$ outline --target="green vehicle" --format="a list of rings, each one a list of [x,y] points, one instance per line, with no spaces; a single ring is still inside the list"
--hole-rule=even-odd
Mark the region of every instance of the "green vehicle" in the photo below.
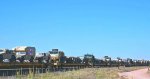
[[[15,62],[16,60],[15,54],[12,50],[6,49],[0,49],[0,62],[5,62],[3,63],[8,62]]]
[[[111,67],[112,63],[111,62],[111,57],[105,56],[104,55],[105,66]]]
[[[95,58],[94,55],[89,54],[85,54],[84,56],[83,63],[87,66],[92,66],[93,67],[95,62]]]

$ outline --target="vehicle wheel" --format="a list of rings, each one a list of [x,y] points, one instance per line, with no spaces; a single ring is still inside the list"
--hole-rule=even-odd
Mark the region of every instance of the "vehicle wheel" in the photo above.
[[[42,58],[38,58],[38,62],[41,63],[42,63]]]
[[[20,59],[20,62],[23,63],[24,61],[24,59],[23,55]]]
[[[50,57],[47,57],[49,58],[45,61],[48,63],[50,62]]]
[[[51,60],[51,63],[54,63],[54,60]]]
[[[0,62],[3,62],[3,55],[0,55]]]
[[[33,62],[34,58],[33,56],[32,56],[29,61],[32,62]]]
[[[12,54],[10,61],[11,62],[15,62],[16,61],[16,57],[13,55]]]

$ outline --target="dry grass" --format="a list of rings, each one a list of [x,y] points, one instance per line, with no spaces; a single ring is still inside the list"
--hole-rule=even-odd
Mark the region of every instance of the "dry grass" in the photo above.
[[[49,72],[41,74],[36,74],[34,75],[31,71],[29,75],[25,76],[21,76],[17,75],[16,78],[19,79],[125,79],[123,78],[119,78],[119,77],[118,73],[121,72],[126,72],[138,69],[145,68],[145,67],[122,67],[119,69],[115,67],[111,68],[88,68],[77,70],[62,72]]]

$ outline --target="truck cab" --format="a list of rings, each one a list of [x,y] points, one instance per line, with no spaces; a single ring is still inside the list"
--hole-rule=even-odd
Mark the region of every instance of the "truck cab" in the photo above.
[[[0,49],[0,62],[15,62],[16,61],[15,52],[14,54],[13,50],[5,49]]]

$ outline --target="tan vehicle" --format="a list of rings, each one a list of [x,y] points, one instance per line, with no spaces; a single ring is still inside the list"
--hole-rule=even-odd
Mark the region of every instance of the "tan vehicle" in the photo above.
[[[24,46],[21,46],[13,48],[14,53],[16,54],[16,58],[18,62],[33,62],[33,59],[34,61],[36,51],[35,47]]]
[[[49,53],[36,53],[35,61],[39,62],[40,63],[50,63],[51,61],[51,57]]]
[[[56,65],[60,64],[65,63],[66,58],[63,51],[59,51],[58,49],[52,49],[52,51],[49,51],[49,53],[51,56],[51,62],[55,65]]]
[[[5,49],[0,49],[0,62],[15,62],[16,60],[15,53],[13,53],[13,50]]]

